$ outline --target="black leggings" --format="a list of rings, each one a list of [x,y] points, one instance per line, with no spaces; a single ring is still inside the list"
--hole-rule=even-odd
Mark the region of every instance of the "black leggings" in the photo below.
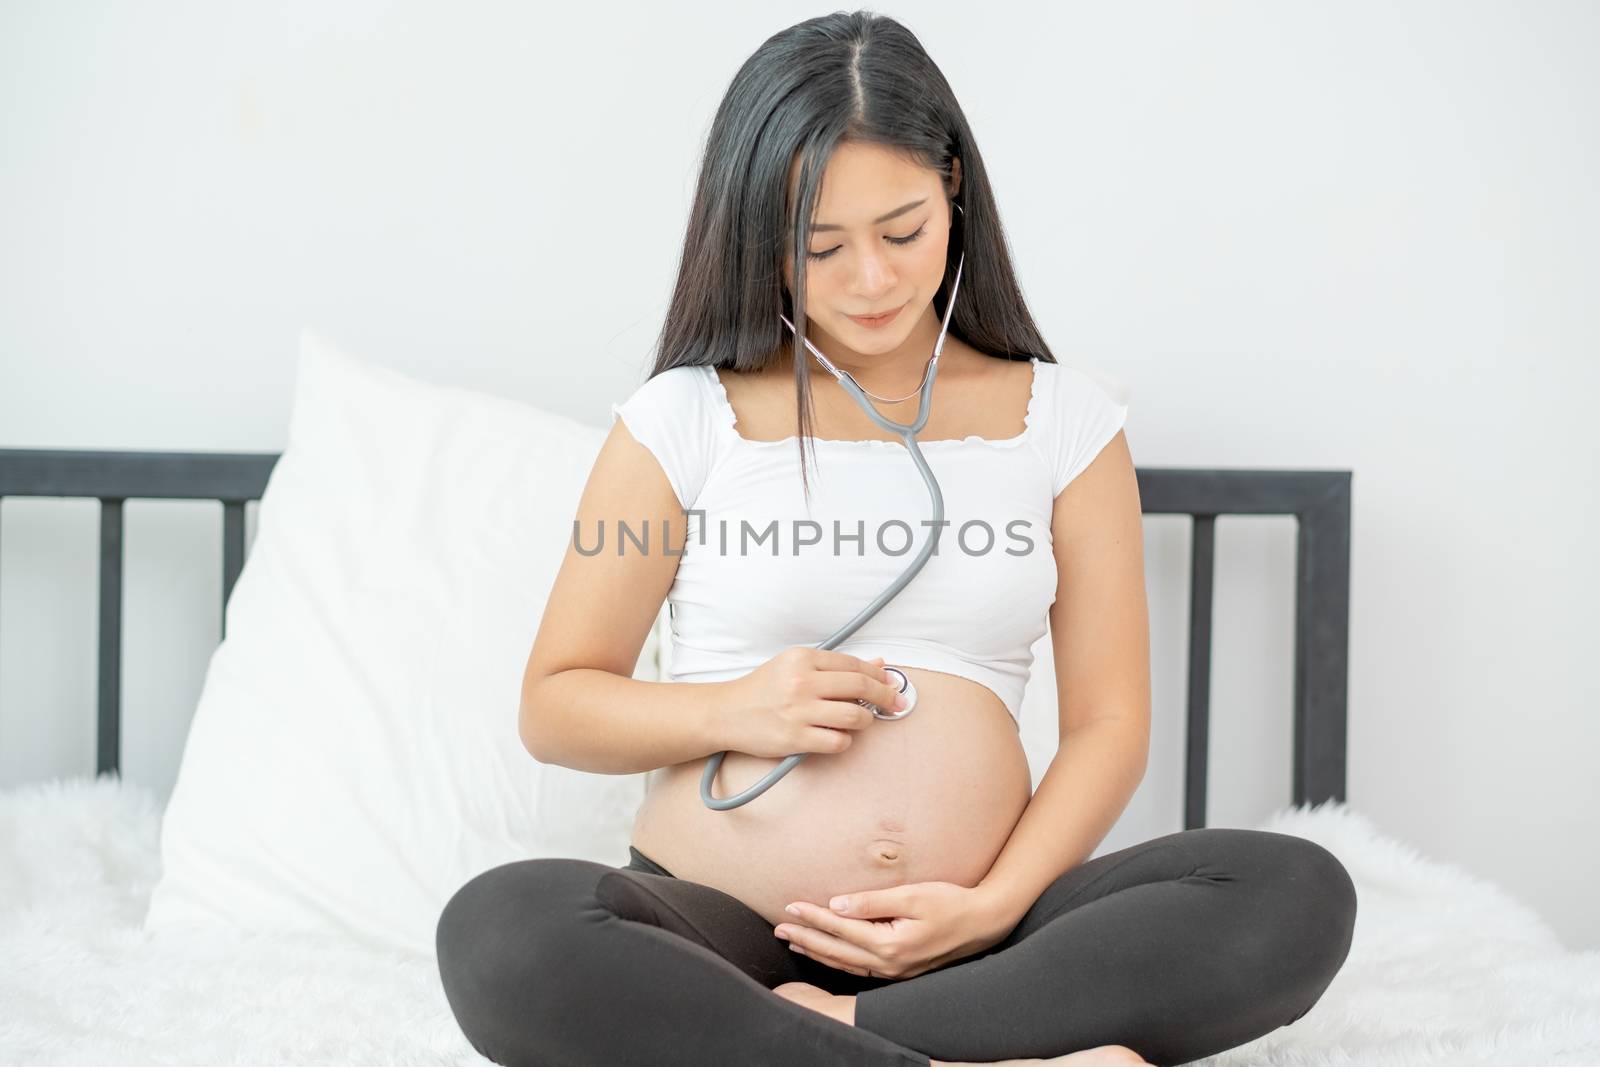
[[[1005,939],[987,950],[906,979],[863,978],[793,952],[765,919],[728,893],[675,877],[632,847],[626,868],[569,858],[524,859],[486,870],[463,885],[444,907],[435,933],[438,963],[448,1003],[468,1040],[481,1054],[502,1065],[723,1065],[927,1067],[931,1058],[972,1061],[1054,1056],[1105,1044],[1127,1045],[1153,1064],[1180,1064],[1232,1048],[1293,1022],[1315,1005],[1349,954],[1357,897],[1349,873],[1329,850],[1298,836],[1236,828],[1201,828],[1170,834],[1088,860],[1048,886]],[[853,1027],[775,994],[773,986],[799,980],[857,998]]]

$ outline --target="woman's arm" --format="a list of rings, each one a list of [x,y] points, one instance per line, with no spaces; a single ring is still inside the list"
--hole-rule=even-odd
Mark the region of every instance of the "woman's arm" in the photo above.
[[[686,537],[685,516],[672,487],[655,456],[630,434],[619,418],[599,452],[579,503],[575,532],[553,586],[524,673],[518,729],[525,748],[539,761],[597,773],[632,774],[698,758],[727,748],[717,742],[725,684],[652,682],[631,678],[640,652],[673,581]],[[624,522],[638,540],[624,540],[619,554],[619,527]],[[603,550],[593,553],[603,531]],[[577,552],[578,542],[592,555]]]
[[[1009,929],[1056,878],[1085,861],[1113,826],[1141,781],[1147,766],[1150,725],[1149,635],[1140,501],[1135,470],[1124,434],[1120,430],[1089,466],[1058,495],[1052,512],[1052,540],[1058,568],[1058,588],[1049,616],[1059,697],[1059,749],[1008,841],[980,885],[998,922]]]

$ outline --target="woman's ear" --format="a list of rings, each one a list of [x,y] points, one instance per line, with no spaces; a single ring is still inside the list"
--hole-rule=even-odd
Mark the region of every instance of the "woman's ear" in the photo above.
[[[954,156],[951,162],[951,191],[950,196],[952,200],[959,195],[961,182],[961,161],[959,156]]]

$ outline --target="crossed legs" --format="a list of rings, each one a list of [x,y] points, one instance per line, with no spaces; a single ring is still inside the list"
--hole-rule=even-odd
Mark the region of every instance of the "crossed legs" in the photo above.
[[[485,871],[460,888],[442,912],[436,937],[441,975],[451,1009],[474,1048],[503,1065],[618,1064],[926,1065],[930,1062],[1054,1056],[1107,1044],[1124,1044],[1154,1064],[1180,1064],[1240,1045],[1298,1019],[1318,1000],[1348,955],[1356,911],[1355,888],[1342,864],[1322,846],[1290,834],[1207,827],[1166,835],[1087,861],[1058,878],[1035,902],[1006,939],[984,952],[903,981],[859,977],[791,952],[762,917],[718,889],[674,878],[635,850],[627,868],[557,857],[517,861]],[[806,982],[855,999],[854,1027],[771,992],[785,982]]]

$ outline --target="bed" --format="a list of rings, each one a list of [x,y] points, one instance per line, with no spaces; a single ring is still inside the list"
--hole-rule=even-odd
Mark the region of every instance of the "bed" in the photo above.
[[[555,554],[600,432],[531,407],[411,378],[304,336],[289,442],[283,454],[0,449],[0,497],[86,498],[100,501],[96,767],[92,775],[11,786],[0,796],[0,1062],[20,1064],[482,1064],[449,1015],[431,955],[431,920],[455,886],[490,864],[525,855],[581,855],[620,865],[643,776],[600,776],[530,765],[496,696],[510,692],[552,575],[527,561]],[[1297,531],[1291,802],[1258,827],[1301,835],[1330,848],[1352,872],[1361,901],[1351,957],[1322,1000],[1298,1022],[1203,1064],[1600,1064],[1600,952],[1568,953],[1538,915],[1500,889],[1387,836],[1345,801],[1352,477],[1349,471],[1140,468],[1137,475],[1145,513],[1187,516],[1191,525],[1183,827],[1205,826],[1216,518],[1223,515],[1292,515]],[[124,502],[139,498],[217,501],[221,509],[223,628],[169,802],[120,777]],[[403,565],[430,598],[424,627],[395,592],[372,577]],[[634,676],[654,680],[670,660],[670,628],[663,610]],[[476,655],[499,671],[475,692],[450,658]],[[247,555],[245,507],[260,501],[257,539]],[[447,495],[461,522],[417,504]],[[496,620],[509,620],[502,643],[480,648]],[[545,540],[517,535],[542,515]]]

